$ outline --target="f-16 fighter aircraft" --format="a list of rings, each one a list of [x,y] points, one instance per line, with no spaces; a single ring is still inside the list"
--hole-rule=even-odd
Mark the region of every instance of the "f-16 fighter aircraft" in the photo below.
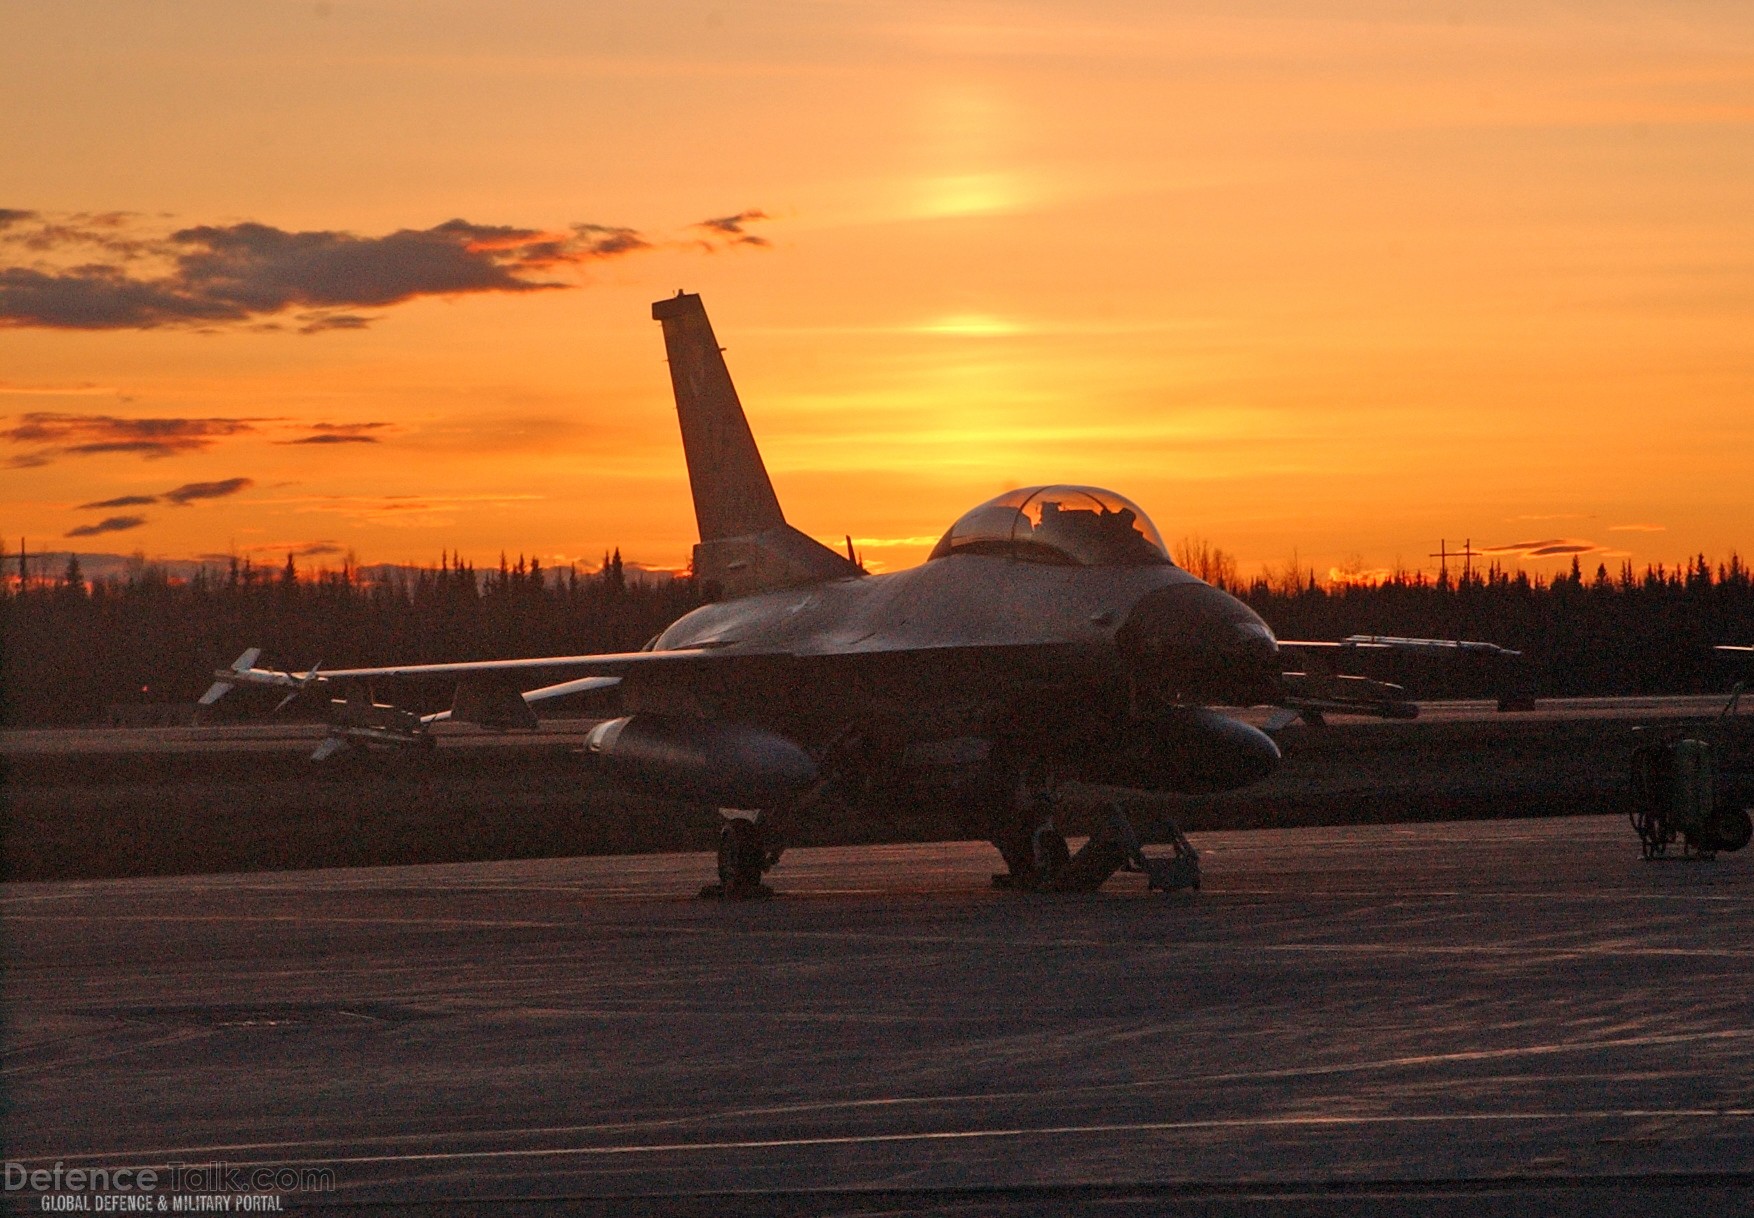
[[[652,306],[663,331],[700,537],[692,569],[720,598],[683,616],[638,652],[286,673],[256,667],[256,648],[222,671],[202,701],[210,704],[237,684],[284,687],[290,698],[314,682],[340,690],[318,758],[353,744],[431,745],[430,723],[445,718],[504,727],[535,727],[534,705],[570,694],[613,688],[622,713],[591,731],[586,750],[612,779],[659,794],[724,808],[717,892],[729,898],[760,894],[787,830],[827,791],[858,793],[895,776],[920,749],[953,752],[978,772],[962,802],[1008,867],[995,881],[1018,888],[1093,889],[1123,866],[1145,871],[1155,888],[1198,884],[1197,858],[1172,826],[1173,857],[1149,859],[1121,814],[1073,857],[1053,820],[1055,787],[1068,779],[1162,792],[1220,792],[1254,783],[1274,771],[1281,754],[1270,734],[1212,708],[1271,704],[1281,709],[1270,727],[1329,711],[1412,717],[1398,687],[1337,673],[1349,648],[1504,654],[1490,644],[1358,637],[1341,644],[1282,644],[1248,606],[1175,565],[1146,513],[1118,493],[1083,485],[1030,486],[1005,493],[962,515],[919,567],[876,576],[786,522],[699,296],[681,293]],[[425,717],[373,702],[369,683],[393,677],[456,682],[452,710]],[[1308,656],[1290,673],[1287,654]]]

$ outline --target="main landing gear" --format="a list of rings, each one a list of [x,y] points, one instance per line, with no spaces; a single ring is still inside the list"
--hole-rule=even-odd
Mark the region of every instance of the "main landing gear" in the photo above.
[[[1118,871],[1145,873],[1149,890],[1171,891],[1200,888],[1199,855],[1173,822],[1164,821],[1171,853],[1168,858],[1147,858],[1135,828],[1119,803],[1110,803],[1105,821],[1075,855],[1054,822],[1056,798],[1046,789],[1035,791],[996,828],[993,840],[1007,864],[1008,872],[992,876],[995,888],[1042,892],[1094,892]]]
[[[702,887],[701,898],[731,900],[771,899],[774,891],[762,881],[762,874],[776,864],[781,854],[781,847],[770,843],[767,831],[758,814],[727,814],[721,828],[718,852],[718,882]]]

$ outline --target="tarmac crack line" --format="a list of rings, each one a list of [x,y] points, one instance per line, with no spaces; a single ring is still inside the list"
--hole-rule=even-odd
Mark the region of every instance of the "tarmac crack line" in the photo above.
[[[934,935],[896,935],[873,932],[840,931],[744,930],[746,937],[776,939],[811,939],[861,941],[899,946],[929,944],[1019,949],[1062,948],[1072,949],[1095,948],[1148,952],[1193,949],[1221,950],[1235,952],[1330,953],[1364,953],[1409,956],[1422,955],[1516,957],[1607,957],[1754,958],[1754,949],[1629,947],[1619,944],[1608,946],[1580,946],[1483,944],[1464,945],[1369,943],[1250,943],[1240,944],[1196,941],[1149,942],[1114,939],[1017,939],[996,943],[990,939]]]
[[[243,1169],[270,1166],[277,1168],[330,1167],[577,1157],[678,1154],[914,1143],[1019,1139],[1041,1137],[1194,1132],[1240,1129],[1314,1129],[1403,1124],[1412,1125],[1471,1124],[1553,1121],[1647,1120],[1652,1118],[1738,1120],[1754,1118],[1754,1108],[1694,1108],[1690,1109],[1603,1109],[1570,1111],[1498,1112],[1220,1118],[1174,1121],[1098,1123],[1080,1125],[1022,1126],[981,1129],[911,1131],[894,1133],[598,1146],[579,1146],[419,1152],[407,1154],[245,1161],[231,1165]],[[63,1156],[57,1159],[72,1162],[93,1156]]]
[[[577,924],[565,921],[499,920],[495,919],[350,917],[302,915],[228,915],[71,913],[67,914],[9,914],[9,920],[16,922],[51,922],[100,921],[105,923],[128,922],[244,924],[249,923],[289,923],[301,925],[336,924],[523,929],[563,929]]]

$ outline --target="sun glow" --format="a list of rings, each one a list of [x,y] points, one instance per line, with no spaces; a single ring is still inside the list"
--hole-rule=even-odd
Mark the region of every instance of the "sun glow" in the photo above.
[[[1018,323],[990,315],[968,314],[943,317],[920,326],[919,330],[924,333],[979,337],[1011,336],[1025,332],[1025,327]]]
[[[916,214],[925,217],[952,217],[990,215],[1021,209],[1027,200],[1027,193],[1014,175],[1000,172],[983,172],[951,175],[925,179],[918,184]]]

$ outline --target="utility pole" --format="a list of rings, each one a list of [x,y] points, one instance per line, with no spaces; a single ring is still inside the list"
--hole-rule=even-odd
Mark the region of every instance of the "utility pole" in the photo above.
[[[1462,584],[1467,583],[1471,578],[1471,558],[1484,555],[1472,548],[1471,539],[1465,540],[1461,551],[1448,551],[1446,539],[1440,539],[1440,550],[1427,556],[1440,558],[1440,578],[1447,576],[1447,561],[1449,557],[1459,557],[1463,562]]]
[[[1440,558],[1440,570],[1439,577],[1440,581],[1447,578],[1447,559],[1450,553],[1447,549],[1447,543],[1446,539],[1440,539],[1440,551],[1427,555]]]

